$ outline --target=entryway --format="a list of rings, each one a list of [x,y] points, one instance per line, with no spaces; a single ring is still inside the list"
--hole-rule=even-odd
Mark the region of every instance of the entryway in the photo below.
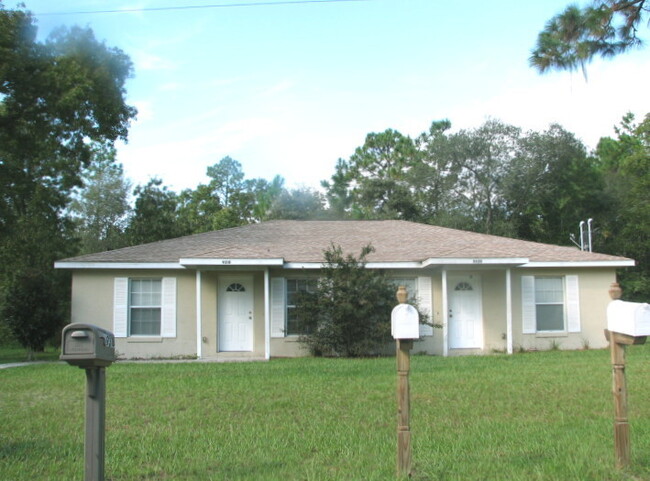
[[[239,276],[237,277],[220,277],[218,285],[218,347],[220,352],[237,351],[253,351],[253,311],[254,307],[253,284],[253,277]]]
[[[460,275],[456,276],[449,276],[449,289],[448,336],[450,349],[456,349],[483,348],[483,331],[481,279],[476,275]]]

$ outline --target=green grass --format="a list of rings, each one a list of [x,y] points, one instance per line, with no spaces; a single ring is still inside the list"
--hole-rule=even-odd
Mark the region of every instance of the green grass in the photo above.
[[[26,349],[16,344],[0,346],[0,364],[22,362],[26,362],[28,359],[28,353]],[[51,361],[58,360],[60,353],[60,347],[55,347],[47,346],[43,352],[37,352],[33,353],[34,361]]]
[[[333,360],[333,359],[276,359],[268,363],[216,364],[116,364],[107,370],[106,481],[157,480],[395,480],[396,434],[396,371],[394,359]],[[638,345],[628,349],[628,378],[633,466],[624,472],[614,469],[612,421],[611,369],[608,351],[554,352],[455,358],[413,356],[411,376],[411,420],[414,480],[650,480],[650,348]],[[83,478],[84,373],[80,369],[58,364],[40,365],[0,370],[0,480],[71,480]]]

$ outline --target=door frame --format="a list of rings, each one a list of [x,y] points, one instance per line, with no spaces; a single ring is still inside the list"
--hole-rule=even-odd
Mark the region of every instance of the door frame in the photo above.
[[[452,336],[448,334],[448,349],[484,349],[485,342],[484,337],[484,324],[483,313],[482,290],[482,275],[475,273],[448,273],[447,311],[446,316],[449,324],[453,320],[449,318],[449,312],[451,309],[453,302],[452,300],[455,292],[456,285],[463,280],[469,279],[473,281],[473,287],[476,292],[476,305],[478,317],[475,321],[475,328],[478,328],[478,345],[472,346],[466,346],[460,347],[452,346]],[[451,330],[451,326],[449,326],[448,330]]]
[[[254,308],[255,304],[254,287],[254,276],[250,275],[227,275],[225,276],[219,276],[217,282],[217,314],[216,318],[217,328],[217,344],[216,348],[217,352],[254,352]],[[225,330],[221,328],[222,318],[221,310],[223,305],[224,293],[222,290],[232,283],[237,281],[245,283],[249,289],[250,295],[250,311],[252,314],[248,324],[250,336],[249,349],[237,350],[226,350],[222,349],[222,334]]]

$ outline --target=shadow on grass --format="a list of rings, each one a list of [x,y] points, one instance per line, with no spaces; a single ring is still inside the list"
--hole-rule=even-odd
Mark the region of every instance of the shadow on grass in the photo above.
[[[51,449],[50,443],[45,440],[19,440],[0,443],[0,461],[7,461],[11,459],[14,461],[23,461],[33,459],[35,455],[46,453]]]

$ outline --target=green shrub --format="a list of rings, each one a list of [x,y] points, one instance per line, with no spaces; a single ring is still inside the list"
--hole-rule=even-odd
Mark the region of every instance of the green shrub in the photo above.
[[[364,247],[357,259],[351,254],[344,255],[341,247],[333,245],[323,253],[325,261],[322,275],[314,291],[300,293],[297,300],[296,311],[299,329],[304,333],[299,338],[315,356],[332,356],[355,357],[375,355],[385,351],[388,342],[392,340],[391,334],[390,317],[392,309],[396,304],[394,284],[381,272],[365,268],[366,257],[375,250],[371,245]]]

